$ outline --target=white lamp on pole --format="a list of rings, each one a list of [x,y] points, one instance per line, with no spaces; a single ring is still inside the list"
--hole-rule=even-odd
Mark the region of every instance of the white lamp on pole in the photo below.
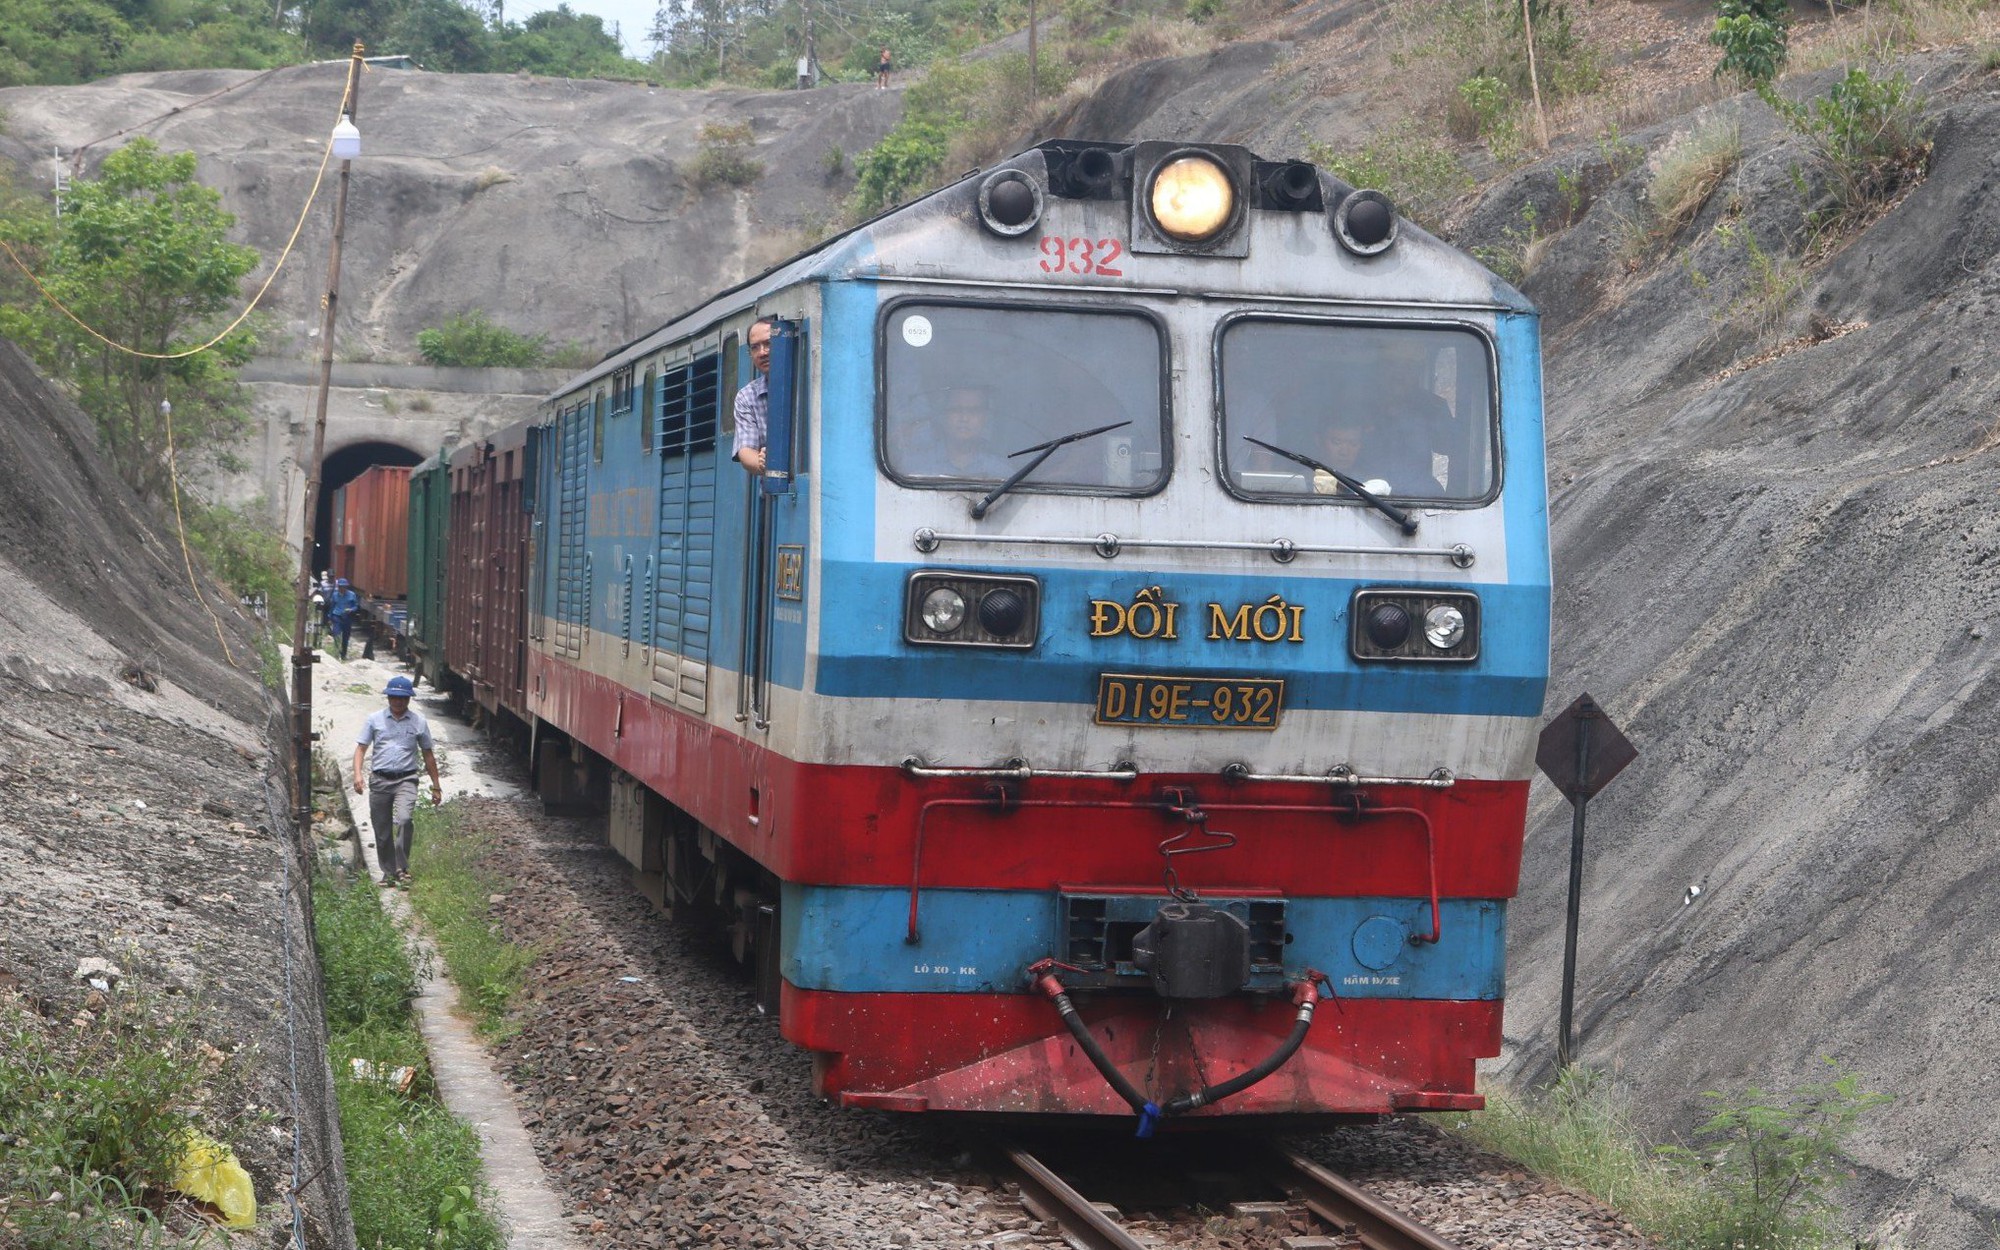
[[[344,114],[332,132],[332,155],[336,158],[345,161],[356,159],[361,155],[361,143],[360,132],[348,115]]]

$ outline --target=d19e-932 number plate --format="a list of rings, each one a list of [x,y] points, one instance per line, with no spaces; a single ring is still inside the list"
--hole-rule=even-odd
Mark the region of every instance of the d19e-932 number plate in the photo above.
[[[1097,694],[1095,719],[1098,724],[1194,728],[1271,730],[1277,727],[1282,709],[1284,679],[1258,678],[1221,678],[1101,673]]]

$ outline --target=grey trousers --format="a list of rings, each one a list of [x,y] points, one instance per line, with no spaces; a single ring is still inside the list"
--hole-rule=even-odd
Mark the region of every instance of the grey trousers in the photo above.
[[[413,838],[413,819],[418,799],[421,772],[398,779],[375,771],[369,777],[369,807],[379,866],[384,880],[408,871],[408,860]]]

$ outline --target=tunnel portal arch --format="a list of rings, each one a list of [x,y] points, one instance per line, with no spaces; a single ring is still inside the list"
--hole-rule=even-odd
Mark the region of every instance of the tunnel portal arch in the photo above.
[[[362,440],[341,447],[326,454],[321,461],[321,485],[314,518],[314,545],[312,568],[315,575],[330,569],[332,563],[329,537],[332,528],[333,502],[336,492],[374,466],[411,467],[421,462],[424,455],[399,443],[377,440]]]

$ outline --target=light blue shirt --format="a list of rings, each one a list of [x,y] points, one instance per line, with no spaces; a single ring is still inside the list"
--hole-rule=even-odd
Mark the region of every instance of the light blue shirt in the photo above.
[[[400,719],[393,716],[386,707],[373,712],[365,722],[356,740],[357,745],[371,746],[370,767],[372,772],[392,774],[414,773],[420,770],[420,753],[433,751],[433,742],[425,718],[413,709],[408,709]]]

